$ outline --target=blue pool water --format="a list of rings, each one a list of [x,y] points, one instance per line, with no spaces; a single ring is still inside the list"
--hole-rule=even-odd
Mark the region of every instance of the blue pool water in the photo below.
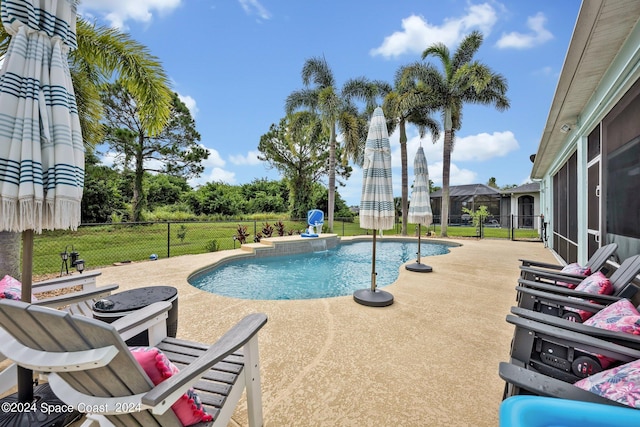
[[[244,299],[265,300],[308,299],[350,295],[356,290],[371,287],[372,249],[372,241],[343,244],[329,250],[302,254],[233,261],[188,280],[192,285],[200,289],[220,295]],[[377,243],[376,254],[377,287],[383,287],[392,283],[397,279],[400,265],[410,260],[415,260],[417,249],[417,242],[382,241]],[[421,256],[445,254],[449,252],[447,245],[421,242]]]

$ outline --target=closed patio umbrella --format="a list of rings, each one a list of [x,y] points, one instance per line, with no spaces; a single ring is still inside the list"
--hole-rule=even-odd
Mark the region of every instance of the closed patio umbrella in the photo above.
[[[408,215],[408,223],[418,224],[418,249],[416,262],[405,266],[407,270],[418,272],[431,272],[433,268],[420,262],[421,225],[429,226],[432,222],[433,216],[430,202],[429,187],[429,178],[427,162],[423,149],[420,145],[416,154],[414,161],[414,171],[415,177],[411,197]]]
[[[371,120],[366,143],[364,156],[362,194],[359,214],[360,218],[360,228],[373,229],[373,248],[372,261],[371,288],[354,291],[354,298],[358,303],[369,306],[387,306],[393,304],[393,297],[390,293],[376,289],[376,272],[375,268],[376,256],[376,235],[378,230],[385,230],[394,228],[395,212],[393,198],[391,168],[391,157],[389,141],[385,118],[381,108],[377,107],[374,111]]]
[[[84,150],[76,102],[68,64],[68,52],[77,47],[75,30],[77,0],[1,0],[2,22],[11,39],[0,73],[0,231],[23,232],[22,277],[22,298],[26,303],[31,301],[33,249],[33,232],[39,233],[45,229],[75,229],[79,226],[84,174]],[[18,379],[18,401],[29,402],[33,400],[32,371],[19,370]],[[13,425],[37,425],[40,418],[33,414],[25,414],[31,418],[27,421],[9,421]],[[43,419],[41,424],[56,424]]]

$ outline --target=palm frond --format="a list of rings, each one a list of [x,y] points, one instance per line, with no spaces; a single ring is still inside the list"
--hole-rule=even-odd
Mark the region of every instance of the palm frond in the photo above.
[[[285,100],[285,110],[287,114],[291,114],[295,111],[301,108],[305,107],[315,112],[318,108],[318,99],[319,91],[316,89],[303,89],[296,91],[292,92]]]
[[[456,50],[452,59],[452,67],[454,72],[463,65],[471,61],[483,42],[483,36],[481,32],[476,30],[471,33],[464,38]]]
[[[120,79],[138,103],[143,124],[150,134],[156,134],[160,132],[170,116],[171,102],[171,94],[169,81],[159,60],[149,52],[147,47],[133,40],[130,36],[115,29],[89,23],[81,18],[77,20],[77,29],[78,49],[72,52],[70,59],[81,69],[91,68],[95,70],[92,77],[96,78],[100,73],[103,79],[109,79],[114,73],[118,74]]]
[[[333,74],[329,66],[324,57],[313,57],[306,60],[303,66],[302,73],[302,78],[304,86],[308,86],[312,83],[320,87],[327,87],[336,85]]]

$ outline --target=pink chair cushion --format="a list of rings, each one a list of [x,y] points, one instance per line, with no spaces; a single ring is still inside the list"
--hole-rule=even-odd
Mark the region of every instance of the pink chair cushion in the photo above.
[[[20,281],[6,274],[0,281],[0,299],[21,300],[22,285]],[[32,302],[38,300],[32,294]]]
[[[574,385],[580,388],[634,408],[640,408],[640,359],[620,366],[600,372],[577,382]]]
[[[636,335],[640,335],[640,313],[628,299],[623,299],[604,308],[583,323],[583,324],[608,330],[628,333]]]
[[[640,314],[630,301],[626,299],[622,299],[602,309],[584,322],[585,325],[617,332],[622,332],[640,336]],[[596,355],[598,358],[602,367],[606,368],[617,360],[601,355]]]
[[[585,292],[593,294],[610,295],[613,293],[613,287],[607,277],[599,271],[583,279],[575,289],[575,291]],[[566,310],[579,313],[580,316],[583,322],[593,315],[591,312],[570,307],[565,307]]]
[[[154,347],[131,347],[130,350],[134,357],[154,384],[155,386],[168,378],[179,372],[178,368],[158,349]],[[192,388],[177,401],[171,407],[183,426],[187,426],[202,422],[208,422],[212,420],[212,416],[206,413],[198,395]]]
[[[562,268],[561,272],[566,273],[583,276],[585,277],[591,275],[591,271],[590,267],[583,267],[577,263],[572,263],[567,265]],[[577,285],[573,283],[563,282],[560,281],[556,283],[561,286],[564,286],[572,289],[577,287]]]

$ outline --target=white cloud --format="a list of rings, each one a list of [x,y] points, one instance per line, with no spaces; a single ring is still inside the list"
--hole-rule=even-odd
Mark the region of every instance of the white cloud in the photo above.
[[[178,94],[179,99],[184,103],[189,110],[191,114],[191,116],[195,119],[197,114],[199,111],[195,100],[192,96]]]
[[[218,167],[215,167],[199,177],[188,180],[189,185],[195,188],[211,182],[221,182],[229,184],[236,184],[235,173]]]
[[[408,53],[421,53],[430,45],[437,42],[441,42],[450,47],[461,41],[468,32],[478,29],[487,37],[497,20],[496,10],[488,3],[468,6],[466,15],[459,17],[445,19],[441,25],[433,25],[420,16],[412,15],[402,20],[402,31],[398,31],[386,37],[380,46],[369,51],[372,56],[381,55],[387,58],[399,56]]]
[[[209,154],[208,158],[201,163],[206,168],[212,168],[221,167],[225,166],[226,162],[222,158],[217,150],[210,148],[204,146],[204,145],[200,144],[201,147],[208,150]]]
[[[255,150],[250,150],[246,156],[241,155],[230,155],[229,158],[230,162],[236,165],[256,165],[264,163],[258,159],[259,151]]]
[[[453,161],[450,165],[450,185],[464,185],[477,183],[478,174],[472,170],[466,169],[460,169]],[[433,165],[429,165],[429,178],[436,186],[442,186],[442,179],[443,161],[436,161]]]
[[[503,132],[495,132],[491,134],[485,133],[456,138],[454,148],[452,155],[452,160],[459,161],[485,161],[497,157],[502,157],[519,148],[519,145],[512,131],[505,131]]]
[[[257,0],[238,0],[244,11],[249,15],[256,14],[262,19],[267,20],[271,18],[270,12]]]
[[[181,5],[182,0],[83,0],[79,6],[79,12],[82,16],[89,17],[93,16],[97,14],[102,18],[108,21],[112,27],[122,29],[126,28],[125,22],[130,20],[147,23],[153,18],[154,13],[163,14],[169,13]]]
[[[524,49],[534,47],[553,39],[553,34],[548,30],[544,26],[546,22],[546,17],[541,11],[534,16],[528,17],[527,22],[527,26],[531,31],[527,33],[512,32],[507,34],[503,34],[496,44],[497,48],[507,48]]]
[[[105,153],[100,157],[100,159],[101,163],[109,167],[113,167],[113,164],[114,166],[117,155],[118,154],[110,151]]]

